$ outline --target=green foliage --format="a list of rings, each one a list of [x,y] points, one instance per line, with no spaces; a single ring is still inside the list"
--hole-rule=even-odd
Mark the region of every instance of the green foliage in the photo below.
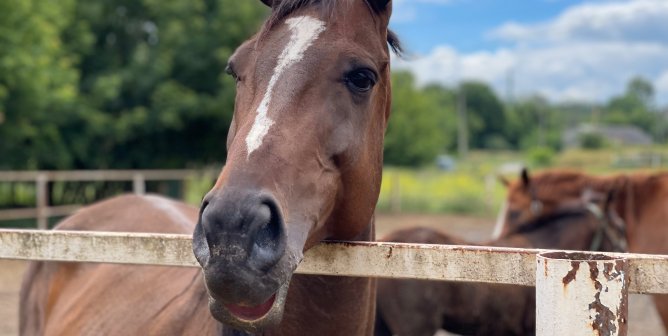
[[[444,150],[449,140],[446,135],[450,127],[448,121],[453,114],[452,107],[448,102],[452,95],[445,89],[435,86],[429,87],[426,91],[416,88],[413,76],[406,72],[396,72],[392,74],[393,96],[393,101],[390,120],[385,141],[384,157],[387,164],[406,166],[418,166],[433,162],[436,156]]]
[[[0,2],[0,112],[2,116],[0,124],[0,168],[16,167],[25,168],[35,168],[40,165],[52,168],[66,168],[72,161],[66,142],[59,128],[74,116],[70,108],[77,99],[77,89],[78,73],[74,67],[77,57],[64,48],[59,34],[68,24],[71,19],[75,1],[44,2],[33,0],[8,0]]]
[[[556,154],[553,150],[547,147],[536,147],[528,150],[527,155],[528,161],[531,163],[532,167],[540,168],[547,167],[553,164]]]
[[[504,137],[504,133],[506,121],[504,107],[492,89],[487,84],[480,82],[463,82],[459,89],[461,94],[465,95],[467,117],[469,133],[469,141],[471,148],[482,148],[507,147]]]
[[[256,31],[268,9],[258,1],[208,0],[157,1],[153,0],[119,0],[97,1],[69,0],[54,2],[7,0],[0,4],[0,118],[0,158],[0,169],[125,168],[180,167],[224,161],[225,155],[225,140],[233,109],[235,82],[224,75],[225,62],[237,46]]]
[[[634,125],[653,135],[656,140],[666,141],[665,137],[668,129],[668,120],[658,112],[653,103],[654,97],[654,89],[650,82],[641,77],[637,77],[630,80],[624,94],[611,99],[605,108],[604,115],[604,121],[611,124],[630,125]]]
[[[377,207],[379,211],[393,211],[466,214],[492,216],[505,196],[505,189],[493,179],[490,174],[479,174],[469,171],[460,171],[452,173],[426,169],[417,170],[386,168],[383,173],[380,197]]]
[[[225,63],[237,46],[256,31],[269,10],[258,1],[214,0],[102,0],[98,1],[68,0],[57,1],[0,0],[0,159],[0,169],[180,168],[222,163],[225,159],[225,141],[233,110],[236,86],[234,80],[224,74]],[[405,71],[392,74],[393,106],[384,153],[387,164],[416,167],[432,163],[437,155],[457,148],[457,97],[465,97],[469,146],[473,149],[530,149],[537,146],[560,150],[561,131],[584,121],[635,125],[664,140],[668,134],[668,123],[654,105],[654,90],[650,82],[641,78],[631,79],[625,92],[601,108],[600,121],[591,106],[572,104],[555,105],[539,97],[530,97],[504,105],[488,85],[480,82],[465,82],[453,89],[431,84],[417,88],[414,77]]]
[[[605,138],[600,133],[592,132],[587,132],[589,133],[584,133],[580,135],[579,140],[580,144],[583,149],[595,150],[604,148],[608,146]]]

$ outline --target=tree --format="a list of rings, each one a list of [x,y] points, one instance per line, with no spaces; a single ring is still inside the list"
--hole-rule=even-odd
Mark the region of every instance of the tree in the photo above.
[[[523,149],[528,149],[536,147],[548,147],[554,150],[558,150],[561,146],[561,132],[563,128],[563,119],[560,118],[561,111],[557,112],[556,108],[549,103],[546,99],[540,96],[531,96],[519,100],[506,109],[506,124],[505,137],[514,148]]]
[[[385,163],[389,164],[407,166],[417,166],[432,162],[439,153],[444,151],[452,135],[448,135],[447,121],[453,113],[452,105],[448,103],[452,94],[440,87],[432,86],[426,92],[417,88],[413,76],[407,72],[394,72],[392,76],[393,94],[392,115],[385,140],[385,147],[384,151]]]
[[[8,0],[0,3],[0,129],[0,169],[53,169],[182,167],[225,161],[225,139],[233,110],[236,83],[223,72],[228,58],[237,46],[257,30],[268,10],[258,1],[212,0],[103,0],[99,1],[65,0],[56,3],[31,0]]]
[[[607,123],[618,124],[633,125],[638,127],[653,135],[655,138],[661,136],[668,125],[666,119],[658,113],[653,103],[654,97],[654,90],[651,83],[640,77],[635,77],[630,80],[624,94],[612,98],[608,103],[605,109],[604,119]]]
[[[462,83],[459,89],[466,99],[466,108],[469,131],[469,140],[472,148],[493,148],[508,147],[504,134],[506,120],[504,108],[502,104],[492,89],[486,83],[470,81]]]
[[[72,159],[60,129],[73,115],[72,108],[78,97],[77,89],[78,73],[75,68],[77,56],[62,48],[60,34],[66,26],[71,23],[74,1],[45,2],[33,0],[6,0],[0,2],[0,112],[2,116],[0,124],[0,168],[65,168],[71,165]]]

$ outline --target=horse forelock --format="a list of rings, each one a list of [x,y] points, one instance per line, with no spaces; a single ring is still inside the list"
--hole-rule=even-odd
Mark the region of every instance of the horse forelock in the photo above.
[[[310,7],[317,7],[320,11],[321,18],[331,19],[334,15],[336,7],[341,3],[349,3],[356,0],[283,0],[274,5],[270,16],[267,20],[260,34],[261,37],[291,14],[300,9]],[[387,34],[387,42],[391,50],[400,57],[403,52],[403,48],[399,38],[394,32],[388,29]],[[375,16],[380,13],[378,9],[369,2],[369,0],[363,0],[366,5]]]

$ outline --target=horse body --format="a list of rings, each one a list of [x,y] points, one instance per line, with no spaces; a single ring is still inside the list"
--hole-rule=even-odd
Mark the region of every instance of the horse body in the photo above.
[[[620,175],[597,177],[574,171],[550,170],[530,176],[525,169],[518,180],[512,183],[508,183],[507,212],[501,215],[502,220],[499,224],[498,231],[502,237],[520,229],[528,222],[553,213],[557,208],[575,201],[581,193],[588,190],[601,193],[614,193],[614,209],[624,224],[622,230],[628,245],[626,252],[652,254],[668,254],[668,226],[665,221],[668,216],[668,173],[648,173],[628,175]],[[665,326],[668,327],[668,295],[653,295],[656,306]]]
[[[207,296],[200,270],[194,268],[83,263],[48,262],[41,261],[30,263],[21,290],[20,335],[130,335],[134,334],[151,335],[213,335],[220,326],[207,312]],[[192,232],[197,216],[197,209],[156,196],[122,196],[82,209],[58,225],[57,230],[97,230],[123,232],[153,232],[187,234]]]
[[[45,334],[84,333],[93,330],[98,334],[162,333],[167,326],[201,324],[200,330],[236,336],[245,332],[272,335],[371,335],[375,311],[375,279],[304,276],[292,276],[306,250],[324,240],[374,241],[373,214],[380,190],[384,133],[389,119],[391,90],[388,43],[396,50],[398,43],[388,28],[391,7],[390,0],[263,0],[273,11],[260,32],[240,46],[230,58],[226,71],[237,80],[235,109],[228,135],[226,164],[212,189],[204,197],[200,211],[156,200],[162,207],[146,211],[147,202],[131,197],[100,203],[65,220],[57,229],[193,233],[193,251],[202,271],[196,270],[109,265],[33,264],[24,284],[21,317],[26,336],[31,325],[40,325]],[[181,318],[205,314],[188,323]],[[192,329],[179,329],[176,334],[190,334]],[[85,311],[89,304],[103,313]],[[207,302],[210,314],[200,311]],[[28,315],[36,311],[42,312],[35,318]],[[78,321],[71,327],[61,322]],[[60,307],[82,307],[66,311]],[[138,306],[148,313],[134,312]],[[147,292],[137,296],[138,287]],[[121,307],[127,299],[132,306]],[[210,315],[222,324],[213,323]]]
[[[378,288],[378,318],[376,335],[432,335],[441,328],[461,335],[535,335],[535,289],[530,287],[496,284],[394,279],[379,279]],[[428,228],[413,228],[396,231],[383,238],[384,241],[411,243],[461,245],[477,245],[503,247],[534,248],[547,248],[573,250],[587,250],[602,220],[582,207],[576,209],[571,208],[565,215],[541,220],[530,231],[508,235],[502,238],[479,244],[474,244]],[[601,250],[611,250],[615,244],[604,240],[600,246]]]

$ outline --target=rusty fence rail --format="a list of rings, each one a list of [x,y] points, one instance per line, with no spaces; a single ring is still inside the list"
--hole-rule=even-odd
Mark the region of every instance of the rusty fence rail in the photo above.
[[[537,295],[537,335],[626,335],[628,293],[655,294],[668,294],[668,256],[619,253],[598,253],[470,246],[412,244],[369,242],[325,242],[307,251],[296,272],[303,274],[477,282],[535,286]],[[93,262],[196,267],[197,263],[191,250],[191,236],[170,234],[25,230],[0,229],[0,258],[11,259],[80,262]]]
[[[182,170],[83,170],[61,171],[0,171],[0,182],[33,182],[36,186],[36,201],[35,208],[11,209],[0,210],[0,220],[9,220],[33,218],[37,218],[37,227],[41,229],[47,228],[48,218],[52,217],[69,215],[81,207],[80,205],[49,206],[48,198],[48,183],[58,181],[82,181],[86,182],[103,181],[132,181],[134,194],[145,194],[147,181],[182,181],[195,176],[215,176],[215,170],[194,170],[184,169]]]

